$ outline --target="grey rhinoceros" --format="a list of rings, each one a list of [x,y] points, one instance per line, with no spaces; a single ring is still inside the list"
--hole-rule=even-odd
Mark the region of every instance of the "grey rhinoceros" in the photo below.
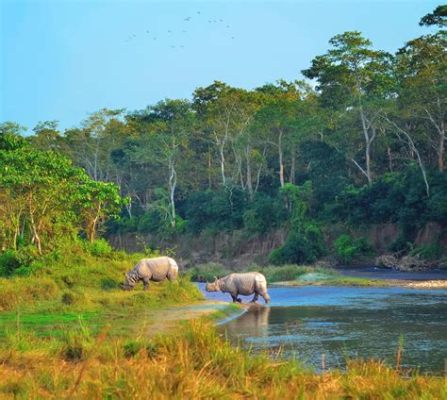
[[[178,273],[178,266],[175,260],[169,257],[163,256],[164,257],[148,258],[141,259],[134,268],[125,274],[125,280],[121,287],[125,290],[132,290],[139,281],[143,281],[144,289],[147,290],[149,286],[149,281],[153,281],[158,282],[167,279],[171,281],[176,280]]]
[[[258,272],[250,272],[246,273],[232,273],[219,279],[215,278],[215,282],[206,284],[206,291],[213,292],[219,291],[230,294],[234,302],[242,302],[238,297],[239,294],[244,295],[248,295],[255,294],[251,302],[256,302],[260,294],[263,297],[266,303],[269,303],[270,297],[267,292],[267,282],[265,276]]]

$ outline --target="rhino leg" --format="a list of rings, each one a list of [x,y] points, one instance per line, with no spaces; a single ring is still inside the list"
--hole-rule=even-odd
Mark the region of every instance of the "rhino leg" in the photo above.
[[[241,303],[241,299],[240,299],[236,296],[239,294],[235,293],[237,294],[230,293],[231,297],[232,297],[233,303],[237,302]]]
[[[148,290],[149,288],[149,283],[150,279],[146,277],[147,278],[143,278],[144,290]]]
[[[251,303],[256,303],[256,302],[258,299],[258,294],[256,291],[255,294],[252,300],[251,299]]]
[[[268,304],[270,301],[270,297],[266,291],[263,295],[262,293],[262,297],[264,298],[266,304]]]

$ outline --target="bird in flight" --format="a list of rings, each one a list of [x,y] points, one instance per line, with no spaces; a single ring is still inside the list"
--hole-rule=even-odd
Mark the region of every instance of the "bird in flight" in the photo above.
[[[190,21],[191,19],[191,17],[188,17],[183,20],[187,21]]]

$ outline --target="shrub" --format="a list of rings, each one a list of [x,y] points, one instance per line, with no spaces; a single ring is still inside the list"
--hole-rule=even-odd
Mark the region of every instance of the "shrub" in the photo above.
[[[369,251],[369,246],[364,238],[354,239],[348,234],[344,234],[339,236],[334,243],[334,246],[337,257],[340,261],[347,264],[351,263],[354,258],[366,253]]]
[[[411,257],[412,256],[418,256],[423,259],[433,261],[439,259],[443,254],[443,248],[440,244],[436,243],[435,244],[423,245],[417,247],[410,252]]]
[[[0,276],[10,276],[16,273],[20,268],[22,271],[30,266],[37,257],[36,249],[32,246],[27,246],[17,250],[8,249],[4,252],[0,254]]]
[[[20,267],[21,264],[16,251],[12,250],[8,250],[0,254],[0,276],[10,276],[14,271],[15,270]]]
[[[97,240],[87,243],[87,249],[89,252],[91,254],[98,257],[105,256],[107,256],[111,254],[113,250],[110,244],[104,239],[97,239]]]
[[[246,230],[252,233],[258,233],[263,234],[276,227],[279,225],[280,217],[282,211],[279,201],[265,195],[257,195],[254,201],[250,204],[250,208],[243,214],[244,226]]]
[[[325,254],[325,245],[320,228],[315,224],[311,222],[308,222],[295,226],[289,233],[284,245],[279,248],[272,251],[269,257],[269,261],[273,264],[277,265],[289,263],[294,263],[298,264],[315,262],[319,258]]]

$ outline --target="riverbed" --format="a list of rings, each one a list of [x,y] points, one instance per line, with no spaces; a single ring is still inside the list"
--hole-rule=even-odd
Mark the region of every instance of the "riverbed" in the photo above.
[[[405,369],[437,374],[443,373],[447,356],[447,289],[428,290],[397,287],[359,287],[303,286],[301,287],[270,287],[269,292],[272,300],[269,306],[256,307],[220,327],[231,341],[256,351],[265,350],[275,357],[293,357],[318,371],[327,368],[344,368],[349,358],[379,359],[391,366],[396,366],[396,354],[399,347],[403,349],[400,365]],[[228,294],[205,292],[206,298],[214,300],[232,300]],[[245,303],[251,299],[241,296]],[[202,291],[205,285],[200,284]]]

